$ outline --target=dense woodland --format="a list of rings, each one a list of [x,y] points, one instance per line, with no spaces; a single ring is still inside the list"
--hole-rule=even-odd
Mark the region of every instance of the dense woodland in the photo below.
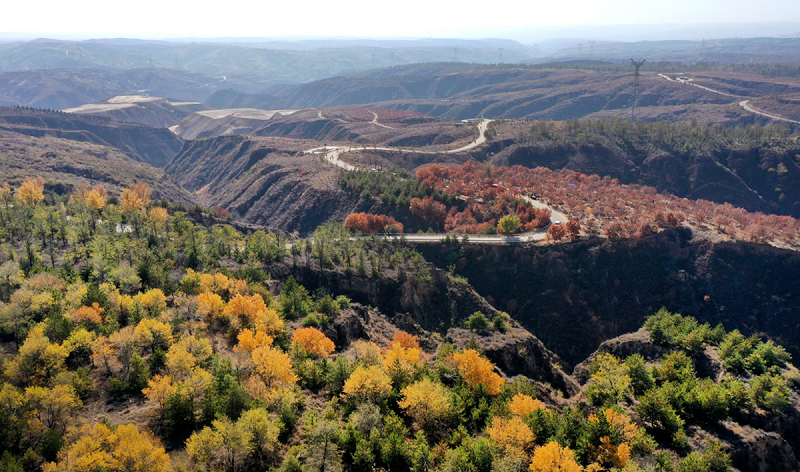
[[[280,233],[257,231],[244,235],[215,218],[203,209],[150,201],[147,185],[135,184],[114,197],[102,187],[81,188],[69,196],[44,195],[42,179],[29,179],[17,188],[0,187],[0,333],[4,342],[0,375],[0,469],[7,471],[310,471],[473,471],[728,470],[731,457],[716,441],[690,453],[684,429],[690,425],[712,425],[741,411],[779,412],[789,406],[789,385],[796,386],[800,378],[782,347],[663,311],[651,318],[646,326],[654,342],[672,351],[653,363],[637,355],[622,359],[600,354],[591,362],[585,394],[570,399],[525,377],[510,379],[498,374],[475,340],[460,348],[441,340],[423,349],[417,337],[398,329],[380,344],[363,339],[338,347],[322,330],[352,303],[345,296],[309,291],[289,277],[274,296],[266,269],[271,262],[304,263],[323,269],[338,266],[379,277],[384,266],[399,268],[423,287],[431,276],[422,257],[401,243],[384,245],[377,255],[366,240],[350,240],[340,224],[319,228],[312,243],[291,239]],[[719,351],[728,373],[720,381],[697,374],[692,357],[708,346]],[[513,322],[505,315],[490,320],[478,311],[462,322],[477,338],[488,332],[505,333]],[[123,401],[139,409],[138,422],[121,424],[97,411]]]

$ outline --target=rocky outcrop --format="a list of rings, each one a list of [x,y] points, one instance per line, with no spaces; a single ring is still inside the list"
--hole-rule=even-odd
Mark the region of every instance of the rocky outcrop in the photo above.
[[[647,317],[662,307],[715,325],[721,322],[727,330],[738,329],[748,335],[754,333],[764,334],[785,347],[795,357],[800,356],[800,333],[796,328],[794,313],[800,300],[800,253],[770,246],[739,242],[715,242],[693,238],[688,229],[664,231],[640,240],[616,241],[588,239],[560,245],[520,247],[466,245],[461,247],[447,247],[439,245],[418,245],[417,249],[430,261],[443,268],[456,264],[458,275],[464,276],[477,291],[499,309],[505,310],[567,362],[574,365],[585,359],[605,341],[640,328]]]
[[[563,372],[560,360],[557,356],[546,348],[542,342],[526,330],[519,328],[510,328],[505,334],[494,331],[483,333],[476,333],[472,331],[459,328],[451,328],[447,333],[446,340],[452,343],[457,347],[463,347],[473,340],[479,344],[486,357],[495,364],[500,371],[507,377],[522,376],[551,385],[553,389],[560,391],[568,398],[580,392],[580,387],[570,376]]]

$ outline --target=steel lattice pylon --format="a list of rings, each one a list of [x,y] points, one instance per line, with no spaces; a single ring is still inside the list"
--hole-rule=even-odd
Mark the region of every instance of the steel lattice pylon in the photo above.
[[[640,69],[646,60],[642,60],[638,62],[631,59],[631,63],[634,67],[635,70],[634,73],[633,92],[631,97],[629,106],[631,110],[631,121],[636,121],[636,109],[638,105],[639,97],[639,91]]]

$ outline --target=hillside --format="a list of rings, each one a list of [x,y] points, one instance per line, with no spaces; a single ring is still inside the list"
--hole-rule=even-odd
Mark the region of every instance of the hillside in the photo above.
[[[341,77],[298,85],[277,87],[262,94],[249,95],[228,90],[215,93],[205,102],[213,107],[300,108],[328,107],[367,104],[418,112],[445,119],[464,119],[482,115],[489,117],[552,119],[560,120],[602,113],[626,114],[629,106],[632,80],[629,73],[555,69],[547,70],[518,69],[504,67],[438,74],[434,68],[429,75],[398,75],[379,77]],[[746,121],[747,115],[739,108],[731,105],[733,100],[696,87],[686,87],[661,79],[656,73],[646,73],[642,76],[640,111],[642,117],[688,121],[736,123]]]
[[[83,142],[115,147],[132,159],[159,167],[163,166],[181,149],[182,141],[167,129],[114,121],[104,118],[37,109],[29,109],[21,107],[0,107],[0,129],[36,137],[50,136]]]
[[[230,109],[208,109],[204,111],[198,111],[186,116],[181,120],[170,127],[171,131],[183,139],[187,140],[217,136],[237,134],[250,134],[257,130],[273,119],[293,113],[297,110],[266,110],[247,108],[232,108]]]
[[[189,141],[164,170],[180,184],[193,193],[197,201],[208,207],[217,206],[227,209],[236,218],[249,223],[280,228],[286,231],[309,232],[324,222],[342,220],[354,210],[358,201],[339,187],[337,180],[337,169],[315,155],[303,155],[301,151],[314,147],[316,143],[275,138],[262,138],[238,136],[225,136]]]
[[[796,155],[800,152],[800,145],[783,127],[757,126],[728,130],[700,125],[663,122],[631,126],[627,121],[607,120],[586,120],[564,123],[543,122],[539,123],[499,122],[493,127],[496,135],[491,144],[482,150],[477,158],[498,165],[542,166],[552,169],[565,169],[619,179],[621,183],[653,186],[663,192],[691,199],[705,199],[720,203],[727,203],[750,210],[800,217],[800,191],[793,176],[800,172]]]
[[[176,124],[180,121],[193,113],[209,109],[209,107],[198,102],[184,102],[146,95],[124,95],[112,97],[101,102],[86,104],[77,107],[61,110],[66,113],[104,117],[116,121],[136,123],[158,128],[167,128]]]
[[[41,176],[47,180],[47,190],[60,194],[72,192],[81,185],[92,186],[98,184],[104,185],[111,194],[119,195],[121,189],[139,181],[149,184],[153,191],[153,197],[187,204],[194,202],[194,197],[161,169],[133,160],[115,148],[90,142],[84,142],[47,135],[39,137],[7,131],[0,127],[0,181],[17,185],[29,176]]]
[[[66,68],[62,69],[38,68],[31,70],[8,71],[3,60],[3,69],[0,73],[0,105],[5,106],[17,105],[39,108],[60,109],[76,107],[105,100],[116,95],[139,94],[144,93],[186,101],[204,101],[216,91],[232,87],[238,90],[254,93],[271,84],[270,80],[250,77],[224,76],[214,76],[177,70],[148,68],[123,71],[118,73],[88,68]]]

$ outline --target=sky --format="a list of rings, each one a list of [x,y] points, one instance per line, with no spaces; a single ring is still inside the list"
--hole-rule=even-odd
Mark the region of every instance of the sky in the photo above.
[[[459,0],[405,0],[392,2],[371,0],[227,0],[223,2],[172,0],[140,0],[123,2],[104,0],[27,0],[5,2],[0,20],[0,37],[79,39],[117,37],[150,39],[236,37],[368,37],[372,38],[403,37],[454,37],[471,38],[491,36],[517,39],[566,26],[587,25],[605,25],[608,32],[613,32],[613,25],[693,25],[709,23],[794,22],[800,25],[800,0],[505,0],[495,1]],[[792,34],[784,28],[775,35]]]

